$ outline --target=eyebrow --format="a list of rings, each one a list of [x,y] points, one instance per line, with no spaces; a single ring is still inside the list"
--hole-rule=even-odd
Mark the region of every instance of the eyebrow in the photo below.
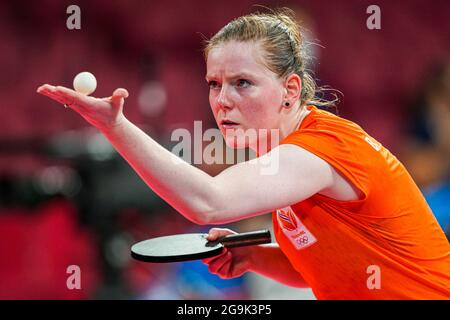
[[[244,72],[240,72],[240,73],[233,74],[227,77],[228,79],[245,78],[254,78],[248,73]],[[216,78],[215,75],[207,75],[206,74],[205,79],[208,80],[208,78]]]

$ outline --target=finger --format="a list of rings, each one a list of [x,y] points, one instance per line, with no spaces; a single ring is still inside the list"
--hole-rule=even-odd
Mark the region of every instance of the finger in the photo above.
[[[55,97],[62,97],[66,96],[70,97],[74,97],[73,94],[77,92],[74,91],[60,86],[54,86],[47,84],[40,86],[37,90],[38,93]]]
[[[73,90],[60,86],[54,86],[46,84],[37,89],[38,93],[45,95],[54,100],[62,104],[66,104],[70,105],[75,104],[82,104],[87,102],[87,98],[85,95],[78,93]]]
[[[228,258],[232,256],[231,253],[227,252],[226,252],[216,257],[212,258],[208,265],[213,267],[213,269],[215,265],[216,267],[222,265],[222,263],[226,261]]]
[[[54,86],[52,86],[48,84],[44,84],[44,85],[39,86],[37,90],[35,90],[39,93],[40,93],[45,90],[54,90]]]
[[[220,255],[209,258],[202,259],[202,262],[206,264],[209,264],[216,260],[221,258],[222,257],[226,254],[227,254],[228,251],[225,247],[224,250]]]
[[[216,260],[211,263],[210,263],[208,268],[211,273],[219,273],[221,268],[226,264],[231,261],[232,256],[231,253],[228,252],[228,253],[224,255],[219,259]]]
[[[55,87],[49,85],[45,85],[38,88],[37,92],[42,95],[46,96],[62,104],[70,103],[72,100],[70,101],[66,98],[57,93]]]
[[[221,267],[218,268],[216,272],[221,278],[227,278],[231,277],[232,273],[231,271],[232,265],[232,260],[230,252],[230,257],[223,263]]]
[[[36,91],[37,93],[45,95],[52,94],[56,93],[55,92],[55,87],[47,84],[40,86]]]
[[[238,277],[242,275],[247,271],[241,267],[243,266],[236,263],[233,264],[231,264],[229,269],[228,270],[228,275],[229,277],[233,276],[234,277]]]
[[[79,93],[71,89],[61,86],[56,86],[55,88],[55,92],[68,99],[69,101],[70,102],[66,104],[78,104],[76,105],[84,104],[88,104],[90,99],[94,99],[91,97],[89,97],[84,94]]]

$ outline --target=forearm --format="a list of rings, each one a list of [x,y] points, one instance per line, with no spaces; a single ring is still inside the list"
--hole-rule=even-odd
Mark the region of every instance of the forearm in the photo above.
[[[202,224],[205,221],[204,212],[211,212],[210,204],[211,194],[212,177],[199,169],[185,162],[160,145],[131,122],[124,118],[120,124],[114,127],[106,129],[101,129],[101,131],[113,146],[132,167],[151,189],[178,211],[191,221]]]
[[[265,245],[255,246],[250,257],[249,266],[249,271],[257,273],[289,286],[303,288],[308,288],[309,286],[303,278],[300,273],[297,272],[277,244],[269,244]]]

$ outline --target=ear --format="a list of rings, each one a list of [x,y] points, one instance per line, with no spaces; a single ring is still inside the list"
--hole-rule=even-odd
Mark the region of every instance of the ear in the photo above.
[[[290,107],[294,105],[296,101],[300,99],[302,88],[302,81],[299,75],[298,75],[294,73],[288,76],[285,81],[285,95],[283,101],[288,102],[289,102]]]

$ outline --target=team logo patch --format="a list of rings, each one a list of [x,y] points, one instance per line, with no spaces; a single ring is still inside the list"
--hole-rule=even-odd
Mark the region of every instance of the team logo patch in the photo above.
[[[313,234],[306,228],[300,220],[295,214],[290,206],[285,208],[277,210],[277,220],[279,225],[281,229],[285,235],[298,250],[303,249],[311,245],[317,241]]]
[[[278,215],[280,224],[282,224],[282,227],[287,230],[292,231],[296,229],[297,229],[298,225],[297,224],[293,213],[292,210],[280,209],[278,210],[277,211]]]

